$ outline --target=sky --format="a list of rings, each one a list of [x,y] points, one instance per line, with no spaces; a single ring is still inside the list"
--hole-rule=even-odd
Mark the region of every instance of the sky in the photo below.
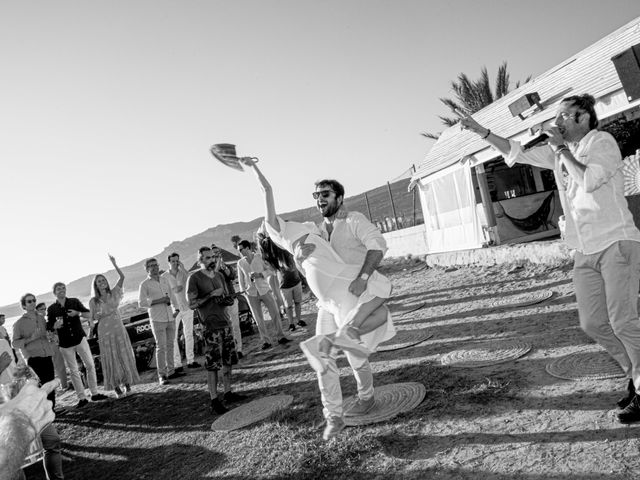
[[[327,177],[340,179],[349,197],[384,184],[420,162],[433,143],[419,134],[443,130],[437,116],[449,114],[438,98],[451,96],[450,83],[461,71],[476,79],[483,65],[494,78],[498,65],[507,60],[512,82],[547,70],[640,15],[639,0],[540,0],[534,3],[514,0],[323,0],[214,0],[38,1],[0,0],[0,230],[3,270],[0,281],[0,305],[16,302],[24,292],[46,293],[55,281],[69,282],[79,277],[109,270],[108,251],[124,266],[159,252],[166,246],[219,224],[250,220],[263,214],[261,197],[253,177],[227,168],[214,161],[207,149],[214,143],[235,143],[238,154],[259,157],[262,169],[273,185],[278,210],[284,212],[312,206],[313,181]]]

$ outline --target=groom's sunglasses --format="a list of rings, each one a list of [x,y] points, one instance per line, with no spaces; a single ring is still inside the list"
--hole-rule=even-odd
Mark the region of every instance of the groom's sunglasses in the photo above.
[[[331,193],[336,193],[332,190],[323,190],[321,191],[317,191],[312,193],[313,198],[316,200],[320,197],[323,197],[321,198],[325,199],[329,197]]]

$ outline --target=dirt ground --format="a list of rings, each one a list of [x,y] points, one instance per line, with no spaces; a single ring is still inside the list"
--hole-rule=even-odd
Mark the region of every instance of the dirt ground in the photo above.
[[[434,336],[421,344],[401,350],[376,353],[371,358],[377,385],[409,381],[422,382],[428,391],[424,400],[416,409],[381,424],[348,428],[340,438],[326,444],[319,439],[321,410],[315,378],[296,345],[260,354],[256,337],[249,340],[245,364],[263,362],[264,366],[236,369],[235,377],[236,390],[251,396],[288,393],[296,398],[290,410],[256,425],[226,434],[209,431],[212,418],[203,406],[207,400],[203,371],[188,374],[184,381],[162,388],[154,384],[153,372],[143,375],[147,383],[136,387],[136,396],[94,404],[71,412],[57,420],[64,442],[65,466],[69,478],[307,478],[565,479],[636,478],[640,476],[640,427],[619,425],[615,417],[615,401],[622,395],[626,380],[569,381],[552,377],[544,369],[551,360],[594,344],[579,328],[570,265],[511,267],[507,265],[453,269],[429,268],[416,261],[397,261],[384,264],[383,272],[393,278],[394,294],[390,304],[398,330],[425,329]],[[532,350],[518,360],[481,368],[443,367],[440,356],[481,340],[516,339],[532,344]],[[491,302],[508,294],[535,292],[553,290],[553,297],[537,305],[515,308],[495,308]],[[298,342],[312,334],[315,307],[308,302],[303,310],[311,328],[292,337]],[[344,396],[353,394],[355,390],[345,359],[341,360]],[[60,402],[72,406],[76,396],[67,393]],[[153,464],[153,474],[144,473]]]
[[[427,328],[435,335],[429,342],[402,354],[436,369],[438,382],[426,382],[428,393],[422,407],[427,406],[423,421],[410,431],[395,430],[382,440],[386,453],[407,461],[407,470],[425,470],[444,478],[637,478],[640,473],[640,428],[619,425],[615,417],[615,402],[623,393],[624,379],[588,381],[565,381],[549,375],[544,368],[553,358],[571,353],[594,343],[580,330],[571,277],[571,266],[567,264],[555,267],[529,266],[519,269],[503,265],[483,268],[470,267],[448,272],[442,269],[413,273],[394,267],[395,303],[399,312],[416,302],[426,300],[428,306],[405,316],[397,315],[397,324],[402,328]],[[511,339],[527,341],[533,349],[521,359],[494,366],[470,369],[438,366],[440,355],[478,340]],[[494,308],[491,301],[509,294],[547,290],[555,292],[552,298],[533,306],[514,308]]]

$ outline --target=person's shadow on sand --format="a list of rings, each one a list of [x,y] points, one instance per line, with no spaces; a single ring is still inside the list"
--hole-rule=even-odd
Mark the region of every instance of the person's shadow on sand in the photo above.
[[[212,473],[225,464],[227,458],[223,453],[200,446],[183,444],[155,445],[146,448],[134,447],[115,447],[83,446],[75,444],[65,443],[63,447],[63,468],[65,477],[79,479],[104,480],[116,478],[121,479],[185,479],[194,480],[212,478]],[[41,464],[30,466],[26,473],[29,480],[39,480],[45,478]]]

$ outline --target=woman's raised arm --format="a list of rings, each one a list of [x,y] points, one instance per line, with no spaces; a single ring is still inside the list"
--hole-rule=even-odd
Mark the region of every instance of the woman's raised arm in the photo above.
[[[109,259],[114,267],[119,276],[119,278],[117,284],[121,289],[123,288],[123,284],[125,279],[125,276],[121,269],[118,266],[114,257],[110,254],[108,254]]]
[[[280,227],[277,218],[272,187],[266,178],[262,173],[256,164],[256,162],[253,158],[247,157],[243,157],[239,159],[242,164],[248,167],[253,171],[259,182],[264,194],[265,206],[265,220],[275,231],[280,232]]]

